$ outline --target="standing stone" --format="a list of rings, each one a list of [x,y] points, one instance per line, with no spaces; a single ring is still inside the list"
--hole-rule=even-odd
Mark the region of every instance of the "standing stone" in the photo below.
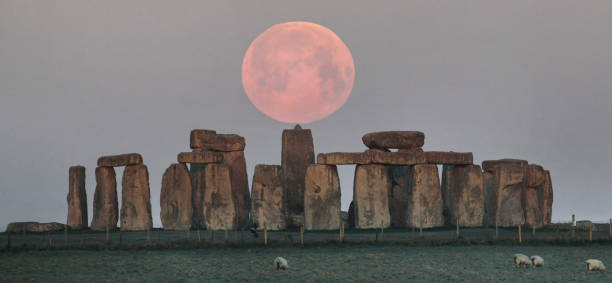
[[[408,201],[408,196],[411,186],[411,166],[390,166],[390,170],[393,184],[392,186],[389,203],[391,219],[391,225],[394,227],[406,227],[406,216]]]
[[[341,194],[338,174],[336,166],[330,165],[312,165],[307,168],[305,179],[304,206],[304,225],[306,230],[335,230],[339,228],[341,224]]]
[[[355,226],[355,220],[354,207],[354,203],[352,200],[349,206],[348,215],[348,228],[354,228]]]
[[[288,221],[287,225],[291,228],[300,226],[303,223],[298,223],[297,219],[303,219],[304,205],[305,174],[308,166],[314,163],[314,151],[313,138],[310,129],[304,130],[297,124],[293,130],[284,130],[282,134],[282,159],[281,164],[283,172],[283,184],[287,203],[286,205]]]
[[[543,184],[538,191],[539,195],[539,203],[540,209],[542,213],[543,224],[546,225],[551,224],[552,215],[553,195],[553,190],[550,172],[546,170],[545,173],[545,179]]]
[[[203,206],[205,186],[205,176],[204,172],[207,165],[203,164],[192,163],[190,166],[190,173],[192,188],[192,207],[193,211],[192,220],[192,228],[197,230],[198,229],[204,229],[205,227],[203,216],[204,214]]]
[[[407,198],[408,200],[406,216],[406,225],[410,227],[419,227],[426,228],[439,227],[444,225],[442,196],[437,165],[428,164],[426,165],[418,165],[412,166],[411,173],[411,186]]]
[[[265,227],[269,230],[282,230],[286,228],[286,221],[284,203],[284,193],[282,185],[282,170],[280,165],[256,165],[253,178],[252,189],[252,211],[254,224],[261,229]]]
[[[417,131],[388,131],[384,132],[379,132],[369,133],[363,136],[362,139],[363,143],[369,148],[388,149],[399,149],[418,150],[423,146],[425,137],[424,133]]]
[[[369,165],[357,165],[355,171],[354,190],[353,194],[354,212],[354,216],[355,228],[362,229],[385,228],[390,226],[390,222],[388,193],[391,188],[391,181],[388,172],[387,167],[383,165],[371,164]]]
[[[203,208],[204,212],[203,217],[206,228],[210,230],[231,230],[237,228],[236,221],[236,211],[232,195],[231,172],[230,168],[226,165],[214,164],[208,164],[204,170],[205,174],[204,181],[205,179],[204,201]]]
[[[238,228],[246,228],[249,223],[249,214],[251,206],[251,202],[248,181],[245,156],[243,151],[233,151],[229,152],[222,152],[223,158],[222,164],[226,165],[230,168],[231,180],[231,186],[232,197],[236,211],[237,222]]]
[[[525,187],[525,178],[527,167],[527,161],[512,159],[504,159],[500,160],[484,161],[482,167],[485,172],[484,178],[485,190],[486,194],[485,205],[486,216],[485,223],[495,226],[497,222],[498,227],[515,227],[520,224],[523,224],[525,219],[522,202],[523,191]]]
[[[445,225],[450,226],[456,225],[458,220],[459,225],[463,227],[477,227],[482,226],[484,217],[485,195],[481,167],[477,165],[444,165],[443,169],[442,194],[444,206],[443,214],[445,221]]]
[[[207,130],[193,130],[191,136],[191,149],[203,149],[207,150],[224,152],[229,151],[243,151],[245,147],[245,141],[244,137],[234,134],[217,134],[213,131]]]
[[[150,196],[149,177],[147,167],[144,165],[130,165],[125,168],[122,181],[122,196],[121,219],[121,231],[129,231],[150,230],[152,227],[152,220],[150,200]]]
[[[87,228],[88,220],[87,200],[85,184],[85,167],[81,166],[74,166],[69,168],[69,192],[67,196],[68,209],[67,224],[71,229],[80,229]]]
[[[97,162],[98,167],[116,167],[132,165],[138,165],[142,164],[142,156],[137,153],[128,153],[130,154],[125,154],[100,157]]]
[[[526,181],[526,186],[523,192],[522,198],[525,221],[525,225],[530,228],[533,227],[539,228],[544,225],[544,221],[539,199],[542,194],[538,192],[541,190],[546,178],[544,170],[541,166],[531,164],[527,166]]]
[[[161,210],[160,215],[163,226],[165,230],[190,230],[192,223],[193,210],[192,203],[192,186],[189,173],[185,164],[173,164],[164,172],[162,179],[160,202]]]
[[[104,231],[107,229],[114,230],[117,226],[119,215],[117,189],[117,184],[115,171],[113,167],[97,167],[95,171],[96,179],[96,187],[94,196],[93,211],[93,218],[91,224],[91,229],[95,231]]]

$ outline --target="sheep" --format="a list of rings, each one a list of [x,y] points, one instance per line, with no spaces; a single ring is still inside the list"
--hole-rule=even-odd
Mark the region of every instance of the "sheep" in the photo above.
[[[544,262],[543,258],[539,256],[535,255],[534,255],[530,257],[532,264],[533,267],[539,267],[543,266]]]
[[[595,259],[589,259],[585,261],[587,267],[587,271],[604,271],[606,270],[605,266],[602,261]]]
[[[514,262],[517,265],[530,265],[532,264],[532,260],[531,262],[530,258],[523,254],[513,254]]]
[[[277,257],[274,261],[275,267],[276,265],[277,270],[281,270],[280,269],[284,270],[288,268],[289,268],[288,263],[286,259],[282,257]]]

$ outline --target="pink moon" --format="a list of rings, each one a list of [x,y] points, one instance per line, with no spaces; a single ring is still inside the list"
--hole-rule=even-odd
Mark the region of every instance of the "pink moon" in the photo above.
[[[353,58],[349,50],[340,38],[331,30],[323,26],[308,22],[288,22],[275,25],[269,28],[257,37],[251,44],[245,54],[242,66],[242,81],[245,92],[255,107],[268,116],[278,121],[290,123],[307,123],[323,119],[338,110],[347,100],[352,90],[355,74]]]

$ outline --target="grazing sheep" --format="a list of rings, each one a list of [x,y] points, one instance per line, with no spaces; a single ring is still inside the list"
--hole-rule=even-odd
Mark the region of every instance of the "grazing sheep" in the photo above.
[[[530,258],[523,254],[513,254],[514,262],[517,265],[530,265],[532,264],[532,260],[531,262]]]
[[[530,257],[532,264],[533,267],[539,267],[543,266],[544,262],[543,258],[539,256],[535,255]]]
[[[288,263],[286,259],[281,257],[277,257],[274,261],[275,267],[276,265],[277,270],[281,270],[280,269],[284,270],[288,268],[289,268]]]
[[[585,261],[587,267],[587,271],[605,271],[605,266],[602,261],[594,259],[589,259]]]

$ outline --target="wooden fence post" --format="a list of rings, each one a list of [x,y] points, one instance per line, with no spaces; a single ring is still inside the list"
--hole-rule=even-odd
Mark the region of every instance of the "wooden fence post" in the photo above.
[[[456,224],[456,236],[458,240],[459,238],[460,232],[459,228],[460,230],[459,225],[459,220],[457,217]]]
[[[339,242],[342,243],[343,241],[343,223],[341,223],[339,229]]]
[[[593,230],[593,224],[591,223],[589,227],[589,241],[592,242]]]
[[[522,235],[521,228],[521,224],[519,224],[518,227],[518,233],[519,239],[519,243],[522,243]]]
[[[199,227],[197,230],[197,234],[198,242],[201,242],[200,229]]]
[[[574,238],[575,238],[575,229],[576,227],[575,216],[573,213],[572,215],[571,232],[571,237]]]
[[[304,226],[302,226],[304,225],[300,226],[300,243],[303,247],[304,243]]]
[[[266,226],[264,226],[264,245],[267,246],[268,242],[268,235]]]

